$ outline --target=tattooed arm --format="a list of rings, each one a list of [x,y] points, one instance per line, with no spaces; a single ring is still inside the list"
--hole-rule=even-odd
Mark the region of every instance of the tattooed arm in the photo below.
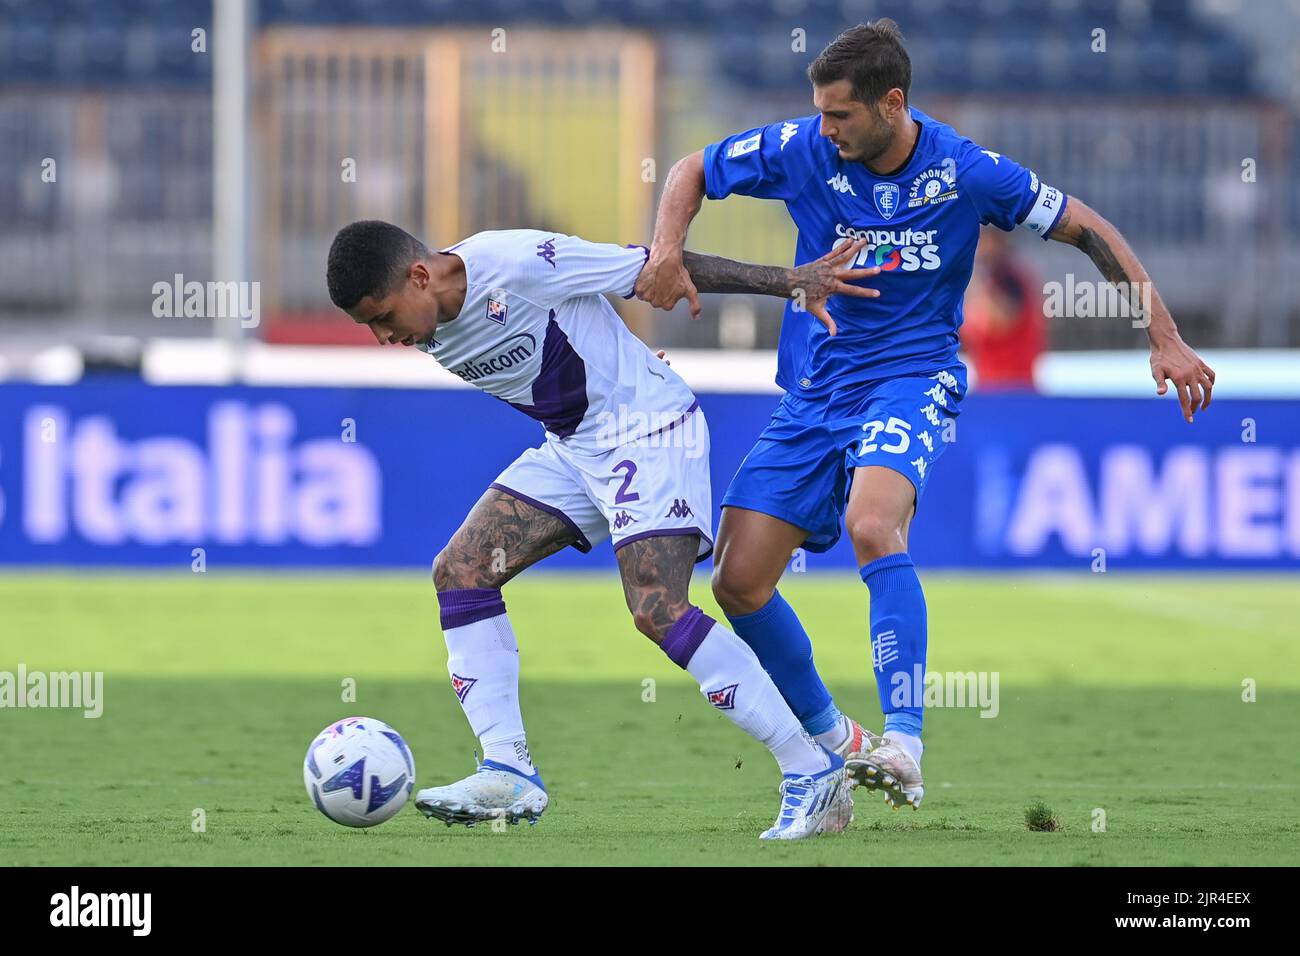
[[[881,268],[851,269],[850,263],[865,244],[865,239],[843,244],[820,258],[795,268],[747,264],[719,257],[687,251],[683,253],[683,262],[696,289],[701,292],[734,293],[752,293],[796,300],[797,306],[810,312],[834,335],[837,327],[826,308],[826,300],[832,295],[839,294],[860,297],[878,297],[880,291],[848,283],[878,275]]]
[[[1050,238],[1079,248],[1092,260],[1107,281],[1142,291],[1133,304],[1141,303],[1151,348],[1150,366],[1158,394],[1164,395],[1168,389],[1166,379],[1173,383],[1186,421],[1191,422],[1196,411],[1208,408],[1216,374],[1181,338],[1170,314],[1155,288],[1149,275],[1125,239],[1114,226],[1081,201],[1071,196]]]

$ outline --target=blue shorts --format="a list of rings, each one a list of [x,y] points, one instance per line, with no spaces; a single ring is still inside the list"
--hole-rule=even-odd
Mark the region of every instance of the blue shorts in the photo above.
[[[809,532],[803,546],[814,553],[829,550],[839,538],[854,468],[881,465],[905,475],[913,484],[918,505],[937,458],[955,437],[954,423],[966,388],[965,367],[958,365],[934,375],[883,380],[845,394],[810,402],[788,392],[736,473],[722,501],[722,507],[737,507],[771,515]]]

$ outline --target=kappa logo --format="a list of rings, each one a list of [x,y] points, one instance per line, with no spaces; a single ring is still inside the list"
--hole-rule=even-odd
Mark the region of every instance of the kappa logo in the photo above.
[[[556,254],[555,245],[555,239],[551,238],[537,245],[537,256],[548,262],[554,268],[556,268],[555,258]]]
[[[830,179],[825,183],[835,191],[841,193],[847,193],[856,197],[856,193],[845,174],[841,173],[835,175]]]
[[[930,378],[938,381],[946,388],[953,391],[959,390],[959,382],[957,378],[946,370],[942,370]]]
[[[674,517],[681,518],[693,516],[693,512],[689,506],[685,499],[675,499],[665,517]]]
[[[463,703],[467,694],[478,681],[478,678],[463,677],[454,673],[452,673],[451,678],[453,689],[458,699]]]
[[[505,326],[508,309],[508,305],[503,301],[490,297],[487,303],[486,316],[489,319],[503,326]]]
[[[707,701],[720,710],[730,710],[735,708],[735,698],[738,687],[738,683],[715,690],[706,692]]]
[[[792,122],[785,122],[782,127],[781,132],[781,138],[780,149],[783,151],[786,145],[798,132],[798,125]]]
[[[615,517],[613,523],[614,530],[619,531],[635,522],[635,518],[625,511],[620,511]]]

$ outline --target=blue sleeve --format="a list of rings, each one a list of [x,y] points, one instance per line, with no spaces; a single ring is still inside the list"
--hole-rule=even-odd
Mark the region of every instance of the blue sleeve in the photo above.
[[[958,186],[971,200],[979,215],[981,224],[992,224],[1008,232],[1019,224],[1045,239],[1055,226],[1065,208],[1067,196],[1060,190],[1040,181],[1036,174],[1008,157],[967,142],[958,162]]]
[[[814,167],[813,151],[819,119],[815,116],[776,123],[740,132],[704,149],[705,190],[707,198],[717,200],[733,194],[773,199],[792,200],[802,189]]]

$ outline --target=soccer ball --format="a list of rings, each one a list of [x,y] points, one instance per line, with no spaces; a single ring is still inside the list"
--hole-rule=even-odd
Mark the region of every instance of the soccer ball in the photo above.
[[[413,758],[407,744],[393,728],[381,721],[364,717],[349,717],[335,722],[324,729],[309,746],[304,763],[304,781],[309,795],[320,812],[337,823],[353,827],[371,827],[390,819],[404,806],[414,787],[415,773]]]

